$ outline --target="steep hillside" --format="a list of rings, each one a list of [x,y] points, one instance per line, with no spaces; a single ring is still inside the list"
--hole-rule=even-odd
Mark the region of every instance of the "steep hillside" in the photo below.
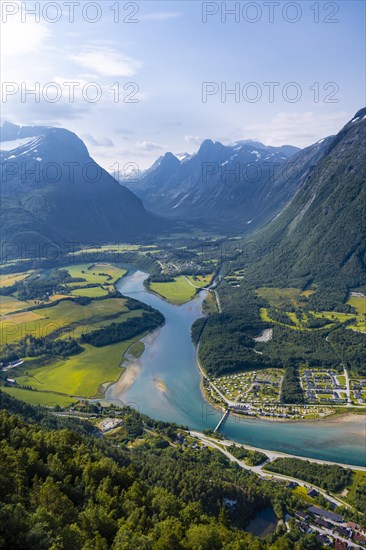
[[[83,142],[74,134],[64,129],[45,127],[20,127],[6,122],[1,129],[0,153],[1,167],[1,241],[15,246],[42,245],[48,242],[60,244],[67,242],[86,243],[120,242],[124,240],[134,240],[163,229],[165,225],[163,221],[145,210],[140,200],[129,190],[118,183],[91,158]]]
[[[257,241],[261,257],[249,269],[249,274],[259,281],[269,281],[273,284],[298,281],[301,285],[314,280],[316,282],[331,281],[338,287],[358,286],[366,283],[366,165],[365,145],[366,109],[361,109],[354,117],[333,139],[327,141],[324,157],[311,169],[299,191],[280,215],[258,234]]]

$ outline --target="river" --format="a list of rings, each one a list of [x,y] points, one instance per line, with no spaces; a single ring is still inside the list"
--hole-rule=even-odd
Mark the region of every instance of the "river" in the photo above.
[[[147,291],[143,283],[148,274],[132,269],[117,285],[117,289],[123,294],[137,299],[159,310],[166,319],[165,325],[145,339],[145,350],[138,362],[138,367],[135,381],[127,391],[116,396],[116,384],[107,389],[106,400],[118,398],[153,418],[177,423],[198,431],[215,427],[220,417],[220,412],[215,409],[205,400],[200,388],[200,378],[195,361],[195,350],[190,337],[190,328],[194,321],[202,315],[201,306],[206,292],[201,292],[194,300],[181,306],[176,306]],[[260,448],[278,451],[300,456],[364,466],[366,462],[365,433],[365,417],[360,414],[326,421],[300,422],[274,422],[230,416],[221,429],[227,438]]]

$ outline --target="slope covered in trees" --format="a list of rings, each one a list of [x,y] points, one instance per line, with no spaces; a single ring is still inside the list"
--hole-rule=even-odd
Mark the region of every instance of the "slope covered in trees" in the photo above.
[[[22,404],[0,393],[0,408],[7,407],[10,411],[0,409],[0,451],[2,467],[0,471],[0,544],[1,548],[24,549],[100,550],[137,548],[157,550],[174,549],[231,550],[297,549],[317,549],[314,536],[305,535],[296,530],[286,534],[279,532],[261,541],[243,531],[253,511],[272,504],[278,517],[283,517],[287,510],[294,510],[302,505],[297,496],[283,486],[265,481],[229,462],[222,454],[205,449],[183,448],[173,443],[177,430],[174,426],[151,420],[128,408],[123,410],[121,434],[110,441],[86,433],[87,422],[73,421],[52,417],[44,411]],[[225,498],[235,501],[235,507],[224,507]],[[153,434],[140,439],[146,425]],[[130,445],[138,437],[139,445]]]

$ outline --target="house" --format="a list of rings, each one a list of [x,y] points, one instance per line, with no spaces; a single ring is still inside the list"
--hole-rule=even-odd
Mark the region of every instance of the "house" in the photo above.
[[[322,518],[319,518],[315,519],[315,524],[322,527],[329,529],[331,529],[333,526],[333,524],[327,521]]]
[[[295,489],[298,485],[299,484],[293,481],[290,481],[287,485],[288,488],[291,489]]]
[[[344,538],[348,538],[350,537],[350,533],[349,530],[344,527],[340,526],[335,526],[334,531],[334,532],[338,534]]]
[[[366,544],[366,537],[360,533],[356,532],[353,537],[354,541],[359,543],[362,544]]]
[[[324,546],[330,546],[331,544],[331,542],[328,536],[322,534],[318,534],[316,537],[316,538],[321,545]]]
[[[304,533],[306,533],[307,534],[312,532],[312,530],[309,526],[309,525],[305,523],[300,521],[298,524],[299,529]]]
[[[347,543],[347,542],[336,539],[334,545],[335,550],[347,550],[349,547]]]
[[[337,523],[342,523],[344,522],[344,518],[340,515],[330,511],[322,509],[318,507],[314,506],[310,506],[308,509],[309,512],[315,515],[328,519]]]
[[[361,533],[365,535],[366,537],[366,528],[362,526],[351,521],[350,520],[347,524],[347,526],[353,530]]]
[[[305,512],[301,511],[296,511],[295,513],[295,517],[300,520],[302,521],[306,521],[308,518],[309,517]]]
[[[317,490],[313,489],[309,489],[311,490],[307,491],[307,495],[311,497],[312,498],[316,497],[319,494]]]

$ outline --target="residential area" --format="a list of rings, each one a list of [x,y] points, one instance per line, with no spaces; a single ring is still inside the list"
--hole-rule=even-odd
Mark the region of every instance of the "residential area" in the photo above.
[[[366,540],[366,528],[350,521],[348,522],[340,515],[328,510],[325,510],[316,506],[310,506],[306,512],[297,510],[294,516],[300,530],[305,533],[317,533],[317,538],[320,544],[338,550],[343,550],[365,548]],[[291,517],[287,515],[286,524],[290,521]]]

